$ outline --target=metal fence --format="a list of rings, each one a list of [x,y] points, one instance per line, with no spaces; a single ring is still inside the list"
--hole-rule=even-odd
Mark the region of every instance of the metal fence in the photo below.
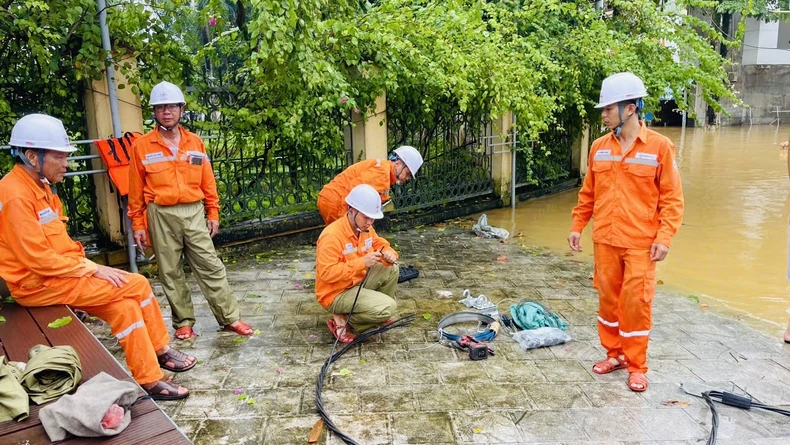
[[[205,141],[215,174],[220,200],[223,224],[225,225],[315,209],[318,194],[323,186],[345,169],[350,161],[351,154],[342,148],[343,140],[338,141],[340,146],[309,152],[305,150],[295,150],[285,153],[267,141],[257,142],[248,135],[226,135],[221,137],[208,137]]]
[[[418,181],[411,181],[404,186],[394,186],[393,201],[397,212],[418,209],[493,193],[492,164],[492,149],[486,141],[490,139],[492,132],[491,124],[486,116],[457,113],[440,120],[440,124],[430,127],[420,122],[410,121],[406,114],[401,115],[388,107],[388,138],[390,146],[412,145],[422,153],[425,162],[419,173]]]
[[[572,169],[572,149],[573,137],[569,121],[561,121],[545,132],[541,133],[537,140],[528,140],[527,136],[517,131],[518,149],[516,153],[516,187],[533,186],[541,187],[548,186],[568,178]]]

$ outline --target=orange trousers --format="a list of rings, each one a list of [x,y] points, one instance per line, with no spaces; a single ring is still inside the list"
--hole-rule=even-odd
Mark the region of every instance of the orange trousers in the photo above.
[[[317,202],[317,207],[320,214],[326,225],[330,224],[336,220],[341,218],[346,214],[348,207],[345,201],[341,200],[339,203],[325,198],[319,195]]]
[[[647,373],[647,349],[652,320],[652,302],[655,292],[656,263],[650,260],[650,251],[642,249],[629,249],[598,243],[594,243],[594,285],[599,293],[598,328],[601,344],[607,351],[607,357],[617,357],[623,354],[629,364],[628,369],[629,373],[636,372]]]
[[[71,278],[49,278],[44,280],[44,285],[38,288],[21,290],[12,294],[19,305],[31,307],[66,304],[96,316],[106,321],[111,327],[113,335],[117,338],[125,353],[127,363],[134,379],[141,385],[155,382],[163,378],[155,351],[169,345],[170,339],[157,301],[146,278],[138,274],[127,274],[129,282],[119,288],[102,279],[93,277]]]

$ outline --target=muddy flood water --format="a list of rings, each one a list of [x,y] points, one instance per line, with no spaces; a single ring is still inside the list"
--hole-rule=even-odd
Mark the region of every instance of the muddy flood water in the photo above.
[[[657,277],[666,289],[698,297],[703,307],[741,317],[756,327],[773,334],[782,332],[787,324],[790,305],[790,284],[788,280],[788,222],[790,218],[790,183],[787,170],[787,152],[781,148],[781,142],[790,139],[790,125],[780,126],[726,127],[716,130],[668,128],[655,127],[658,131],[672,139],[677,148],[678,164],[682,174],[686,208],[684,223],[674,240],[666,261],[659,263]],[[527,245],[547,247],[562,254],[569,252],[566,240],[571,222],[570,212],[575,204],[578,189],[518,204],[515,210],[508,208],[489,212],[489,224],[522,234],[522,242]],[[583,252],[573,257],[592,262],[591,223],[582,234]]]

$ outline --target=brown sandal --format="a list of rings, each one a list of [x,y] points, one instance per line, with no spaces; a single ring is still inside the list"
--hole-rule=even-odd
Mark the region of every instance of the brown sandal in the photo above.
[[[174,386],[164,381],[160,380],[152,387],[148,389],[143,388],[152,400],[178,400],[183,399],[189,396],[189,391],[183,394],[179,393],[180,386]]]
[[[592,369],[594,373],[601,375],[607,374],[620,369],[624,369],[628,367],[628,362],[624,360],[617,358],[618,364],[612,364],[608,358],[595,364]],[[596,368],[600,370],[601,371],[596,371]]]
[[[644,392],[648,387],[648,382],[644,373],[634,372],[629,374],[628,382],[627,382],[629,389],[635,392]]]
[[[193,357],[172,348],[169,348],[166,352],[158,356],[158,361],[161,368],[173,372],[182,372],[190,370],[197,364],[197,360]],[[191,358],[194,359],[190,365],[186,365],[187,359]],[[172,365],[167,364],[172,362]]]

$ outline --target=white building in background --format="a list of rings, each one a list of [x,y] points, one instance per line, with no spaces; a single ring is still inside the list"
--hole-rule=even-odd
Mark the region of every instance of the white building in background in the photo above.
[[[787,19],[777,22],[766,22],[751,18],[746,20],[746,30],[740,51],[730,55],[737,66],[731,68],[730,79],[741,100],[748,105],[747,109],[728,106],[731,117],[720,116],[718,120],[722,125],[755,124],[767,124],[781,122],[790,122],[790,14]],[[737,18],[733,18],[733,25]],[[734,34],[734,29],[729,32]]]

